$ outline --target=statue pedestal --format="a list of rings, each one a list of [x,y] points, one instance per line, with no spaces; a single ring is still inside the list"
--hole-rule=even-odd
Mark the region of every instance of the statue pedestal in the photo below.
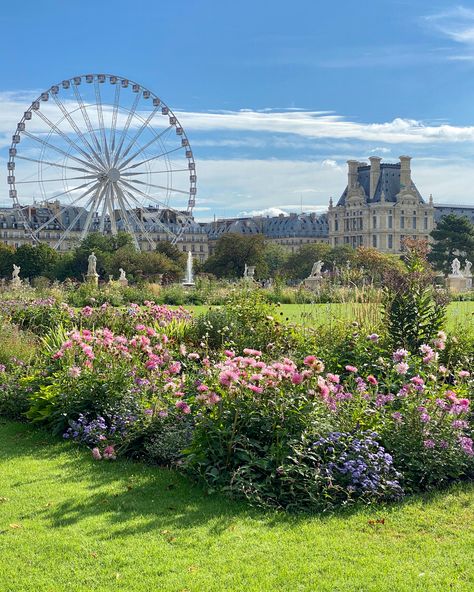
[[[450,292],[455,293],[464,292],[468,290],[468,280],[471,279],[471,287],[472,285],[472,278],[467,278],[461,275],[456,275],[452,274],[447,277],[446,284],[447,287]]]
[[[98,282],[99,276],[96,272],[95,274],[88,274],[86,275],[86,279],[87,283],[94,286],[98,286]]]
[[[323,279],[322,276],[313,276],[306,278],[303,282],[304,287],[305,287],[310,290],[315,291],[319,290]]]
[[[11,279],[10,287],[11,289],[16,290],[20,289],[22,286],[22,280],[18,277]]]
[[[193,282],[183,281],[182,284],[183,288],[187,289],[187,290],[195,288],[195,283]]]
[[[128,279],[124,278],[123,279],[119,279],[118,282],[121,287],[127,287],[128,285]]]

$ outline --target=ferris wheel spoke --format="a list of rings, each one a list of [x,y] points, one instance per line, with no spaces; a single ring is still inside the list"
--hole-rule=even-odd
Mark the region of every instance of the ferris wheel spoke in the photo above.
[[[69,123],[71,127],[82,141],[86,149],[90,150],[95,157],[96,163],[100,165],[101,161],[99,156],[82,132],[74,120],[69,113],[57,94],[53,94],[53,98],[66,119]]]
[[[68,135],[65,133],[55,124],[46,116],[39,110],[35,112],[46,124],[50,126],[51,130],[52,130],[59,135],[73,148],[83,156],[90,162],[89,166],[94,166],[93,161],[90,155],[81,148],[77,143],[70,139]]]
[[[85,105],[79,90],[78,85],[73,84],[74,93],[77,101],[79,105],[82,115],[89,133],[95,144],[97,150],[100,156],[101,148],[87,112],[87,109]],[[104,165],[102,158],[101,159],[99,155],[100,164]]]
[[[73,167],[59,164],[60,163],[55,163],[48,161],[36,159],[19,155],[17,155],[16,158],[19,159],[33,162],[42,164],[46,164],[50,166],[77,171],[86,173],[90,173],[91,171],[90,170],[77,167]]]
[[[56,199],[65,195],[67,195],[75,191],[78,191],[85,188],[93,182],[91,181],[88,182],[83,184],[79,186],[66,190],[63,192],[54,195],[49,198],[48,197],[48,201],[56,200]]]
[[[166,234],[174,238],[174,234],[171,232],[169,228],[168,228],[158,219],[159,220],[155,220],[155,224],[159,226],[165,233]],[[134,203],[138,206],[138,209],[143,210],[143,208],[141,204],[133,194],[129,191],[124,191],[129,197],[132,201]],[[145,230],[145,232],[149,232],[147,231]]]
[[[181,145],[178,147],[170,150],[144,160],[140,162],[125,168],[124,170],[132,169],[151,161],[156,160],[167,155],[182,149]]]
[[[87,216],[83,230],[81,234],[81,241],[84,240],[88,233],[91,224],[92,218],[96,211],[100,210],[100,206],[106,186],[104,183],[99,189],[99,190],[94,197]]]
[[[129,172],[121,173],[121,176],[126,176],[128,177],[133,176],[148,175],[159,174],[163,174],[173,172],[189,172],[189,171],[188,167],[184,169],[168,169],[156,171],[136,172]]]
[[[159,109],[158,105],[150,114],[144,122],[130,142],[127,147],[122,153],[120,157],[125,158],[140,136],[147,127]]]
[[[72,207],[76,204],[82,199],[83,199],[88,195],[92,193],[99,185],[99,183],[95,183],[93,186],[73,200],[73,201],[66,205],[62,207],[58,214],[54,215],[56,219],[60,219],[63,213],[65,213],[68,209]],[[50,219],[48,221],[40,226],[37,230],[37,233],[44,228],[50,223]],[[88,204],[92,200],[94,196],[91,196],[88,201]],[[88,206],[83,206],[86,207]]]
[[[124,223],[127,230],[132,237],[134,241],[135,247],[140,251],[140,246],[132,225],[130,220],[122,190],[117,183],[114,184],[116,191],[116,196],[120,206],[121,213],[122,219]]]
[[[63,234],[58,242],[55,246],[56,249],[59,249],[60,246],[71,233],[73,231],[74,227],[79,220],[83,213],[81,210],[79,210],[72,222],[69,225]],[[92,195],[89,199],[85,205],[83,209],[87,209],[87,207],[92,206],[92,203],[96,196]]]
[[[185,195],[189,195],[189,191],[186,191],[178,189],[172,187],[168,187],[149,183],[135,179],[131,179],[129,183],[135,183],[143,185],[150,187],[162,189],[166,190],[167,192],[176,193],[180,193]]]
[[[109,186],[106,186],[102,207],[102,212],[100,216],[99,230],[102,234],[104,232],[106,215],[108,210],[109,192],[110,189]]]
[[[122,169],[130,162],[145,151],[149,146],[158,140],[167,132],[172,129],[173,126],[170,125],[170,126],[166,128],[161,132],[153,138],[130,157],[125,161],[120,163],[120,168]]]
[[[140,98],[140,93],[137,93],[131,109],[128,115],[124,128],[121,133],[120,142],[115,152],[113,164],[115,168],[120,157],[120,153],[124,142],[129,128],[139,102]]]
[[[120,84],[116,84],[114,100],[112,116],[112,121],[110,133],[110,140],[111,152],[113,153],[115,149],[115,138],[118,110],[120,98],[120,92],[121,86]]]
[[[111,226],[111,231],[113,235],[117,235],[117,227],[114,206],[113,193],[113,189],[109,186],[108,196],[108,200],[107,202],[108,206],[108,210]]]
[[[30,133],[31,132],[24,131],[23,133],[28,137],[36,141],[44,146],[49,148],[67,157],[72,159],[81,164],[88,167],[87,172],[91,172],[91,168],[99,170],[100,169],[96,166],[79,158],[78,157],[68,153],[62,149]],[[45,162],[40,160],[39,162]]]
[[[122,191],[122,196],[126,204],[129,208],[129,212],[132,216],[134,218],[135,222],[145,238],[152,247],[153,249],[156,247],[156,243],[150,235],[149,231],[147,230],[142,221],[136,213],[132,203],[128,199],[127,195],[129,195],[127,191]],[[143,209],[139,203],[134,200],[138,205],[138,209],[143,212]]]
[[[95,88],[96,100],[96,105],[98,116],[100,131],[103,147],[103,149],[107,163],[110,167],[110,157],[106,137],[104,121],[102,104],[102,100],[100,92],[100,88],[97,78],[94,83]]]
[[[54,179],[43,179],[40,181],[44,183],[47,182],[59,182],[77,180],[83,180],[88,178],[92,179],[96,179],[98,177],[95,175],[89,175],[87,176],[76,177],[66,178],[58,177]],[[37,179],[33,180],[17,181],[15,183],[16,185],[38,183]]]
[[[150,195],[142,191],[136,187],[122,180],[122,184],[126,186],[128,192],[132,194],[137,193],[143,197],[147,199],[152,201],[158,205],[167,209],[169,209],[169,204],[165,201],[159,199],[161,198],[154,196]],[[135,195],[133,199],[136,199]]]

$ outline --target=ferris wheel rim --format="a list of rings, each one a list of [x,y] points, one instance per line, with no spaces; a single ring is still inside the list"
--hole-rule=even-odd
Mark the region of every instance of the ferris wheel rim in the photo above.
[[[24,227],[36,242],[40,242],[38,229],[33,229],[24,211],[30,204],[22,205],[17,185],[29,181],[16,181],[15,170],[17,159],[36,160],[16,154],[22,134],[41,143],[41,158],[37,159],[38,181],[45,203],[68,193],[87,188],[86,192],[66,207],[71,206],[90,193],[91,189],[103,194],[103,205],[101,199],[97,203],[97,207],[103,206],[101,229],[109,207],[111,219],[115,217],[110,209],[111,199],[105,196],[110,191],[109,187],[117,188],[119,178],[126,189],[119,195],[118,190],[114,196],[124,217],[122,221],[128,230],[133,228],[126,209],[137,207],[145,209],[137,199],[132,199],[135,192],[161,207],[174,211],[169,204],[170,194],[178,192],[188,196],[186,210],[187,215],[192,214],[195,203],[197,177],[194,156],[186,133],[174,111],[157,94],[133,80],[118,75],[93,73],[70,77],[52,85],[29,104],[17,125],[10,145],[8,163],[8,175],[9,195],[18,211]],[[52,182],[61,181],[65,186],[72,178],[65,178],[64,169],[70,169],[90,173],[88,182],[48,198],[44,187],[42,164],[55,167],[63,167],[63,178],[47,179]],[[187,168],[133,173],[129,170],[161,157],[168,158],[169,153],[184,148]],[[189,192],[131,178],[140,175],[170,174],[174,171],[189,172]],[[129,164],[139,155],[145,153],[146,148],[158,139],[164,149],[161,136],[173,130],[181,139],[181,145],[168,152],[164,152],[136,164]],[[103,118],[103,105],[100,98],[100,85],[106,82],[115,87],[111,130],[106,129]],[[83,83],[94,84],[99,128],[92,126],[83,98],[77,88]],[[26,122],[32,119],[35,111],[49,128],[48,143],[27,131]],[[52,97],[62,113],[62,117],[54,122],[41,112],[40,105]],[[67,109],[58,97],[61,89],[68,91],[71,87],[78,103],[73,111]],[[169,115],[168,125],[158,134],[153,126],[149,125],[160,108],[162,115]],[[121,90],[131,87],[136,96],[131,109],[119,104]],[[162,204],[158,199],[138,189],[138,184],[166,191],[166,203]],[[43,157],[47,146],[63,155],[63,164],[46,161]],[[136,110],[141,97],[150,100],[153,106],[146,119]],[[49,143],[52,133],[58,134],[70,147],[68,151]],[[87,132],[80,128],[71,116],[79,110],[82,114],[87,128]],[[146,129],[154,135],[144,147],[137,143],[139,136]],[[106,168],[108,177],[106,191],[102,192],[103,187],[95,181],[94,174],[98,179]],[[117,116],[124,111],[128,111],[125,129],[117,129]],[[133,117],[141,122],[130,142],[128,134]],[[59,127],[66,119],[77,136],[72,138]],[[92,211],[96,200],[87,199],[85,209]],[[180,228],[174,236],[178,241],[185,228]],[[67,166],[68,159],[74,160],[77,166]],[[89,231],[87,224],[81,235],[82,239]],[[126,181],[121,178],[121,167],[125,171]],[[145,236],[144,228],[142,223],[137,226]],[[109,153],[107,142],[107,134],[112,148]],[[138,247],[136,232],[131,232]],[[135,214],[134,224],[141,222]],[[161,230],[170,231],[162,224]],[[135,150],[131,157],[130,152],[135,145]],[[76,150],[76,154],[71,154],[72,147]],[[74,226],[71,222],[66,232]],[[65,238],[61,237],[58,247]],[[116,140],[119,146],[115,150]],[[87,107],[94,107],[90,102]],[[181,213],[185,210],[174,210]],[[88,178],[83,176],[77,180]]]

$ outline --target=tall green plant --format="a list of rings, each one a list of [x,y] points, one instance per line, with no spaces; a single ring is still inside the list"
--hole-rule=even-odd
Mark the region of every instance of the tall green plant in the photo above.
[[[445,320],[447,299],[444,294],[437,292],[433,284],[433,274],[427,260],[428,247],[426,241],[411,239],[405,241],[406,253],[404,259],[405,268],[401,271],[393,270],[386,274],[383,307],[383,316],[391,343],[393,347],[402,347],[412,352],[417,351],[421,345],[435,338],[437,333],[442,327]]]

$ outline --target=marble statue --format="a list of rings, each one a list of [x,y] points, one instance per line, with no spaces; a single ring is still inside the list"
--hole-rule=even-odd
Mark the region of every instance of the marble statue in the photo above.
[[[97,274],[96,268],[97,258],[94,252],[92,252],[90,256],[88,258],[88,266],[87,275],[89,276],[93,276]]]
[[[471,277],[472,275],[471,270],[472,266],[472,262],[466,259],[465,263],[465,267],[463,271],[463,275],[466,277]]]
[[[451,267],[452,269],[452,275],[455,276],[460,276],[462,275],[460,269],[461,265],[459,260],[460,259],[456,258],[452,261]]]
[[[244,278],[247,278],[248,276],[248,268],[247,263],[245,263],[243,275]]]
[[[119,277],[119,281],[122,280],[126,280],[126,273],[123,268],[119,268],[120,275]]]
[[[19,276],[19,272],[20,274],[21,267],[16,265],[17,264],[13,264],[12,280],[14,281],[18,281],[20,279]]]
[[[320,260],[319,260],[314,263],[309,277],[311,278],[316,277],[320,277],[321,275],[321,271],[324,264],[324,262]]]

